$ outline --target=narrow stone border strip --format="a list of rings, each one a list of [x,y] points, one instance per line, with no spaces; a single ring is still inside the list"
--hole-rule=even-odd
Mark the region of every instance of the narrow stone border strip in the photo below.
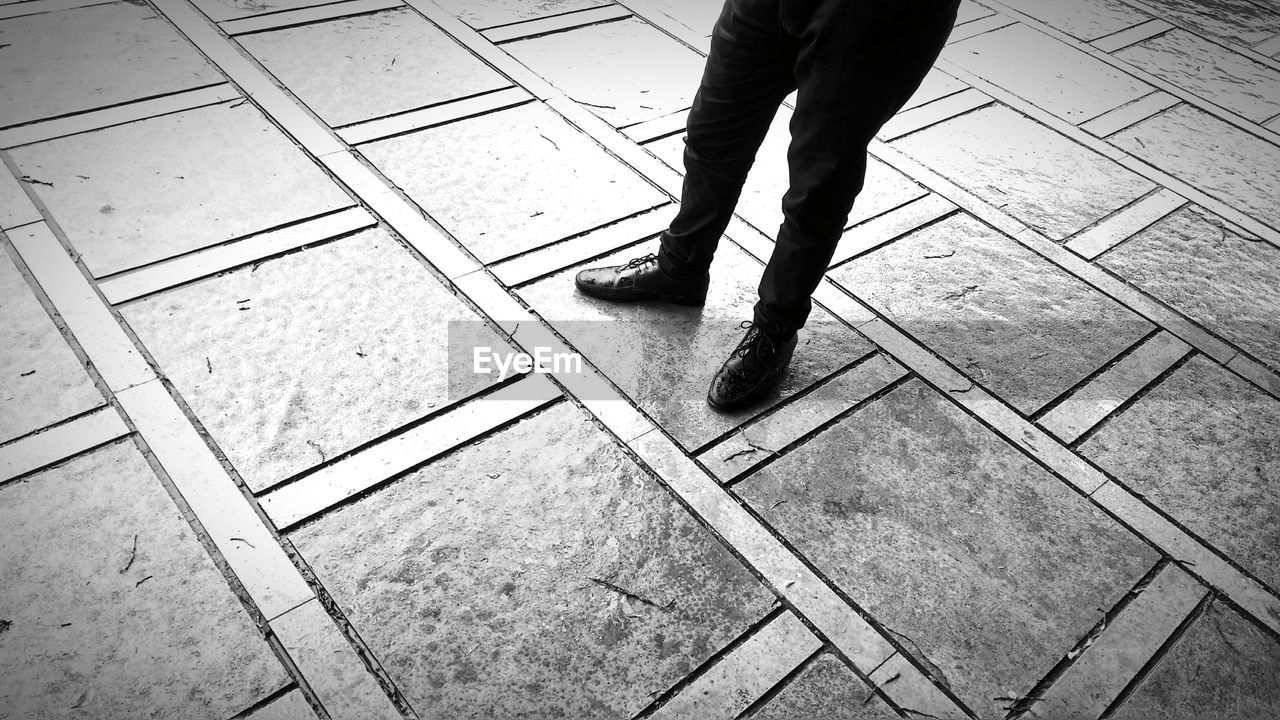
[[[654,720],[733,720],[822,648],[822,644],[792,612],[783,612],[715,664],[649,716]]]
[[[876,136],[883,141],[891,141],[993,103],[992,98],[973,88],[968,88],[959,92],[931,102],[898,113],[881,128]]]
[[[1262,363],[1242,353],[1234,357],[1227,364],[1228,368],[1256,385],[1280,400],[1280,374]]]
[[[219,84],[188,90],[91,111],[14,127],[0,131],[0,148],[6,149],[66,136],[102,129],[131,122],[238,99],[241,95],[234,86],[226,83]]]
[[[587,9],[495,27],[480,31],[480,35],[490,42],[497,44],[570,30],[594,24],[624,19],[633,16],[628,9],[619,5],[611,4],[600,7]]]
[[[353,146],[415,131],[517,106],[532,101],[533,97],[521,87],[513,86],[495,91],[347,126],[335,130],[336,134],[346,142]]]
[[[53,12],[109,3],[117,0],[30,0],[23,2],[16,2],[0,5],[0,20],[43,13]]]
[[[267,620],[272,620],[314,597],[312,591],[246,497],[231,478],[161,381],[155,381],[117,393],[118,401],[203,528]]]
[[[1070,445],[1121,407],[1131,398],[1192,352],[1190,345],[1162,330],[1083,387],[1078,389],[1039,420],[1039,424],[1064,442]]]
[[[1096,225],[1070,239],[1066,244],[1066,248],[1091,261],[1124,241],[1175,212],[1187,204],[1187,200],[1171,190],[1161,188],[1105,218]]]
[[[676,208],[670,203],[658,207],[615,223],[498,263],[490,267],[494,274],[503,284],[512,287],[520,286],[570,266],[596,258],[632,244],[654,237],[666,230]]]
[[[993,15],[995,11],[985,6],[969,0],[964,0],[959,6],[955,25],[959,26]]]
[[[317,599],[313,598],[270,622],[271,630],[291,659],[317,699],[332,719],[359,718],[363,720],[403,720],[403,716],[395,706],[338,627]]]
[[[220,23],[220,27],[229,35],[234,36],[281,29],[357,15],[372,13],[404,6],[403,0],[350,0],[346,2],[339,2],[229,20]]]
[[[1090,41],[1089,45],[1103,52],[1112,53],[1141,42],[1151,39],[1168,31],[1174,29],[1174,25],[1160,18],[1154,18],[1149,20],[1100,38]]]
[[[131,432],[113,407],[108,406],[97,409],[73,419],[12,441],[0,447],[0,483],[26,475],[124,436]]]
[[[18,180],[16,176],[8,171],[8,167],[0,167],[0,229],[7,230],[41,220],[43,216],[26,191],[25,184]]]
[[[90,359],[111,391],[117,392],[155,380],[155,374],[46,223],[38,222],[8,231],[8,237],[64,322]]]
[[[1273,58],[1280,53],[1280,34],[1279,34],[1252,47],[1253,51],[1267,57]]]
[[[829,267],[834,267],[889,243],[913,231],[947,217],[960,209],[951,201],[936,194],[930,193],[895,209],[859,224],[845,231],[834,253]]]
[[[1245,574],[1201,542],[1176,525],[1153,507],[1117,482],[1111,481],[1090,495],[1091,499],[1160,550],[1186,571],[1220,592],[1272,632],[1280,635],[1280,598],[1257,580]]]
[[[546,406],[561,397],[559,389],[542,375],[531,375],[484,396],[472,400],[325,466],[295,481],[271,490],[259,498],[260,506],[279,530],[283,532],[383,483]]]
[[[110,304],[116,305],[260,260],[376,225],[377,221],[362,208],[352,207],[292,225],[243,238],[136,269],[113,275],[99,281],[99,289]]]
[[[1017,21],[1013,18],[996,13],[984,17],[955,27],[948,38],[946,44],[951,45],[1013,24]]]
[[[1053,685],[1031,705],[1028,717],[1061,718],[1097,718],[1116,700],[1124,689],[1161,649],[1183,623],[1208,595],[1208,590],[1175,564],[1169,564],[1121,611],[1119,615],[1082,653]]]
[[[302,691],[296,687],[285,690],[282,694],[257,708],[249,710],[235,716],[229,720],[315,720],[316,715]]]
[[[1280,63],[1268,56],[1258,52],[1252,48],[1229,39],[1206,33],[1174,17],[1169,21],[1179,28],[1198,35],[1204,39],[1239,53],[1264,64],[1268,65],[1274,69],[1280,70]],[[1120,0],[1125,4],[1132,6],[1154,17],[1160,17],[1167,9],[1151,5],[1141,0]]]
[[[685,108],[661,117],[626,126],[621,129],[622,133],[634,142],[642,144],[654,141],[686,130],[688,114],[690,113],[691,108]]]
[[[948,697],[901,653],[896,653],[871,673],[869,678],[876,689],[890,698],[895,705],[902,709],[905,718],[935,718],[939,720],[971,720],[971,716],[963,708]]]
[[[1121,106],[1080,124],[1080,128],[1091,134],[1100,138],[1107,138],[1120,131],[1150,118],[1181,103],[1181,100],[1163,91],[1158,90],[1139,99]]]
[[[683,44],[705,56],[709,54],[711,41],[712,27],[707,27],[705,35],[686,26],[673,18],[660,6],[655,8],[650,0],[615,0],[616,4],[626,7],[635,15]],[[658,20],[656,16],[661,16],[664,20]]]
[[[760,418],[753,420],[725,439],[700,451],[697,458],[721,483],[729,484],[780,456],[786,449],[844,415],[908,374],[906,369],[883,354],[873,353],[801,397]]]

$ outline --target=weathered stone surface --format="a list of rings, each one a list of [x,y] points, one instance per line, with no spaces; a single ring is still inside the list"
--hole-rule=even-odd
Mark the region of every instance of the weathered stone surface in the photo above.
[[[95,276],[103,276],[352,204],[349,197],[250,104],[231,105],[219,104],[17,148],[11,154],[24,173],[49,184],[33,185]]]
[[[1086,41],[1092,40],[1111,34],[1140,23],[1148,19],[1148,15],[1118,0],[1071,0],[1067,3],[1060,0],[1001,0],[1004,4],[1042,21],[1059,30]]]
[[[289,682],[288,677],[132,441],[126,439],[0,489],[0,616],[6,628],[0,636],[0,718],[72,717],[77,718],[228,718]]]
[[[870,702],[865,702],[872,690],[846,667],[840,660],[830,653],[824,653],[770,701],[749,717],[755,720],[885,720],[898,717],[882,700],[874,699]]]
[[[1273,717],[1280,704],[1280,643],[1220,601],[1215,601],[1175,644],[1169,652],[1111,717],[1117,720],[1197,720],[1201,718],[1220,720],[1260,720]]]
[[[1078,49],[1019,23],[991,32],[982,34],[950,46],[944,52],[944,57],[1041,108],[1070,121],[1077,122],[1094,117],[1148,94],[1153,88]]]
[[[924,228],[833,270],[829,276],[956,365],[960,370],[1025,413],[1034,412],[1146,335],[1152,328],[1148,322],[1012,240],[967,215],[958,215]]]
[[[411,9],[398,9],[245,36],[239,42],[327,123],[336,127],[510,86],[510,82]]]
[[[452,398],[447,391],[447,323],[451,320],[476,320],[476,316],[438,282],[418,261],[381,230],[370,230],[346,239],[175,289],[123,308],[127,320],[251,488],[258,491],[445,406]]]
[[[147,5],[123,2],[32,15],[0,21],[0,128],[121,103],[150,96],[190,89],[219,82],[222,76],[189,43]]]
[[[217,22],[262,14],[300,9],[329,3],[333,0],[191,0],[194,4],[214,21]]]
[[[437,4],[473,27],[481,29],[607,5],[607,0],[437,0]]]
[[[1239,345],[1275,368],[1280,368],[1280,248],[1240,235],[1211,213],[1195,206],[1189,206],[1126,241],[1099,258],[1099,263],[1217,334]]]
[[[864,339],[818,308],[814,310],[801,334],[790,369],[773,401],[732,413],[721,413],[710,408],[705,399],[709,381],[745,333],[739,324],[751,318],[763,267],[729,242],[721,243],[711,272],[712,281],[705,308],[644,304],[615,304],[589,298],[575,291],[573,277],[580,268],[575,267],[520,290],[520,295],[589,360],[690,451],[749,420],[781,399],[794,394],[866,354],[870,347]],[[632,248],[591,263],[591,267],[619,264],[657,249],[656,243]]]
[[[504,49],[565,93],[614,126],[620,127],[663,116],[690,106],[705,64],[703,57],[643,21],[632,19],[602,23],[504,45]]]
[[[3,388],[0,392],[0,444],[104,404],[103,397],[8,255],[0,250],[0,376],[3,380]]]
[[[448,718],[537,717],[629,717],[764,615],[773,597],[660,487],[643,474],[574,405],[562,404],[430,465],[366,499],[338,510],[294,534],[294,541],[418,712]]]
[[[1280,34],[1280,10],[1273,2],[1268,8],[1268,0],[1253,2],[1249,0],[1148,0],[1148,4],[1160,11],[1161,15],[1189,25],[1198,30],[1247,45],[1253,45]]]
[[[299,690],[294,690],[277,700],[247,716],[247,720],[314,720],[317,716]]]
[[[1275,589],[1280,587],[1280,529],[1274,521],[1280,514],[1280,496],[1275,481],[1280,475],[1280,439],[1274,430],[1280,426],[1280,402],[1206,358],[1195,357],[1117,417],[1112,419],[1080,447],[1082,453]]]
[[[1150,40],[1118,51],[1116,56],[1195,94],[1254,121],[1262,122],[1280,113],[1280,72],[1184,30],[1176,29]]]
[[[665,202],[667,197],[599,147],[591,139],[542,106],[535,103],[365,145],[361,149],[367,158],[484,262],[492,262],[582,232]]]
[[[1188,182],[1200,189],[1274,227],[1280,227],[1280,208],[1274,201],[1280,194],[1280,148],[1196,108],[1182,104],[1112,136],[1111,140],[1131,153]]]
[[[1058,134],[1008,108],[997,106],[969,113],[894,141],[893,145],[979,196],[1055,239],[1067,237],[1153,189],[1153,184],[1101,155]]]
[[[652,8],[692,31],[703,36],[710,36],[724,4],[723,0],[649,0],[644,3],[646,10]]]
[[[931,661],[955,693],[982,717],[1004,717],[1004,704],[995,698],[1021,695],[1037,682],[1097,621],[1099,608],[1110,608],[1158,558],[1156,553],[1059,480],[1043,470],[920,381],[911,381],[736,486],[737,493],[853,600],[893,631],[912,652]]]
[[[755,162],[745,182],[736,213],[771,238],[775,237],[783,220],[782,199],[789,186],[787,151],[790,141],[789,123],[792,113],[786,106],[780,108],[757,154]],[[851,226],[900,206],[927,193],[921,186],[880,160],[868,156],[867,171],[863,189],[857,197],[845,227]],[[650,150],[671,167],[683,173],[684,135],[677,135],[646,145]]]

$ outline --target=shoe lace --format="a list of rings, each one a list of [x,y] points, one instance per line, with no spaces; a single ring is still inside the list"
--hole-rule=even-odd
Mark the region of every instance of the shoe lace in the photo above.
[[[635,269],[656,261],[657,257],[656,254],[651,253],[631,260],[624,265],[624,269]]]
[[[743,321],[739,327],[748,331],[741,345],[735,349],[734,353],[745,360],[749,360],[748,355],[758,362],[763,362],[762,354],[766,357],[774,354],[777,349],[771,337],[752,321]]]

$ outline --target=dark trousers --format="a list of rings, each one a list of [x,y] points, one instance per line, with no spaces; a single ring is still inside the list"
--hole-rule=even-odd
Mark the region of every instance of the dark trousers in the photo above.
[[[907,102],[935,61],[955,20],[958,0],[727,0],[715,27],[704,74],[688,120],[684,162],[686,170],[679,213],[661,239],[660,266],[674,277],[690,277],[705,273],[732,214],[757,151],[784,97],[799,90],[790,126],[789,187],[782,200],[784,219],[760,284],[753,320],[765,330],[786,337],[804,325],[811,308],[811,297],[831,259],[866,173],[867,145],[881,126]]]

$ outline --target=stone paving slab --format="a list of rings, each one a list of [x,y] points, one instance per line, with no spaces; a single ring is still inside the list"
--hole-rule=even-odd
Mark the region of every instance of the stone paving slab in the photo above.
[[[0,128],[215,83],[222,79],[219,73],[182,37],[147,5],[124,2],[32,15],[0,22]]]
[[[326,245],[204,280],[124,306],[122,314],[251,488],[256,492],[446,406],[453,398],[448,391],[446,334],[448,321],[479,320],[399,244],[381,230],[370,230]],[[484,386],[478,381],[458,391],[460,397]]]
[[[705,62],[703,57],[643,21],[634,18],[603,23],[503,45],[503,49],[566,94],[617,128],[657,118],[690,106]]]
[[[746,716],[754,720],[886,720],[899,717],[879,698],[867,701],[871,689],[848,669],[838,658],[829,653],[824,653],[783,688],[781,692],[753,713]]]
[[[1109,35],[1144,21],[1150,16],[1120,0],[1070,0],[1066,2],[1059,0],[999,0],[1002,4],[1024,13],[1082,40],[1089,41]]]
[[[1257,122],[1263,122],[1280,113],[1280,71],[1181,29],[1176,29],[1150,40],[1118,51],[1115,56],[1216,104]]]
[[[666,202],[668,198],[581,133],[542,105],[531,104],[364,145],[360,151],[460,242],[487,263],[554,242]],[[503,197],[501,204],[489,201],[493,197]]]
[[[1137,157],[1147,161],[1274,228],[1280,228],[1280,209],[1273,200],[1280,194],[1280,147],[1184,103],[1112,136],[1112,141]]]
[[[1007,107],[996,106],[969,113],[895,141],[893,146],[1055,240],[1061,240],[1154,189],[1153,184],[1090,149],[1075,143]]]
[[[104,403],[102,395],[7,253],[0,250],[0,376],[3,380],[3,389],[0,393],[0,444],[87,411]]]
[[[33,186],[94,275],[100,277],[353,204],[349,197],[250,104],[214,105],[22,147],[11,152],[22,173],[41,181]]]
[[[507,87],[511,83],[411,9],[398,9],[241,37],[239,42],[329,125],[336,127]]]
[[[1253,45],[1280,34],[1280,10],[1265,0],[1261,3],[1248,0],[1143,0],[1166,17],[1186,24],[1195,29],[1249,46]]]
[[[1140,233],[1100,257],[1098,263],[1222,337],[1232,341],[1276,369],[1280,364],[1280,248],[1232,229],[1219,218],[1198,206],[1188,206]]]
[[[191,0],[191,2],[213,21],[218,22],[261,14],[293,10],[330,3],[335,0]]]
[[[684,27],[697,34],[710,37],[724,4],[723,0],[641,0],[644,10],[652,8],[673,19]]]
[[[1034,412],[1099,368],[1152,330],[1151,324],[1009,238],[966,215],[956,215],[911,234],[835,269],[830,277],[886,315],[888,319],[946,357],[962,371],[1024,413]]]
[[[942,55],[965,69],[1066,120],[1078,122],[1094,117],[1148,94],[1152,88],[1081,50],[1069,46],[1023,24],[1019,23],[948,46]]]
[[[0,489],[0,557],[0,619],[4,620],[0,644],[0,718],[72,717],[77,718],[227,718],[257,703],[289,682],[285,672],[132,441],[126,439]]]
[[[1203,717],[1221,720],[1260,720],[1273,717],[1280,704],[1280,642],[1252,624],[1219,600],[1215,600],[1203,616],[1196,620],[1143,681],[1110,717],[1119,720],[1195,720]]]
[[[659,486],[642,474],[586,416],[566,402],[411,475],[368,498],[337,510],[291,537],[411,703],[423,717],[632,717],[662,692],[764,616],[773,598]]]
[[[436,4],[475,28],[486,28],[503,25],[565,13],[609,5],[608,0],[436,0]]]
[[[1154,551],[1095,507],[921,382],[912,380],[736,486],[734,490],[856,603],[889,628],[912,653],[935,664],[935,673],[981,717],[1004,717],[1004,697],[1022,697],[1099,620],[1101,608],[1110,608],[1159,558]]]
[[[762,267],[734,245],[722,241],[711,271],[712,281],[705,307],[611,304],[579,294],[573,284],[574,267],[521,289],[518,293],[592,363],[690,451],[749,420],[781,399],[791,396],[866,354],[871,347],[864,339],[820,309],[815,309],[802,333],[788,374],[774,398],[763,405],[731,413],[720,413],[710,408],[705,399],[711,378],[745,333],[739,324],[751,318]],[[657,249],[656,241],[590,262],[591,267],[622,263]]]
[[[1079,447],[1084,455],[1245,568],[1273,589],[1280,588],[1280,530],[1274,521],[1280,514],[1280,497],[1274,481],[1280,474],[1280,438],[1268,429],[1280,428],[1280,402],[1204,357],[1198,355],[1109,422]]]

